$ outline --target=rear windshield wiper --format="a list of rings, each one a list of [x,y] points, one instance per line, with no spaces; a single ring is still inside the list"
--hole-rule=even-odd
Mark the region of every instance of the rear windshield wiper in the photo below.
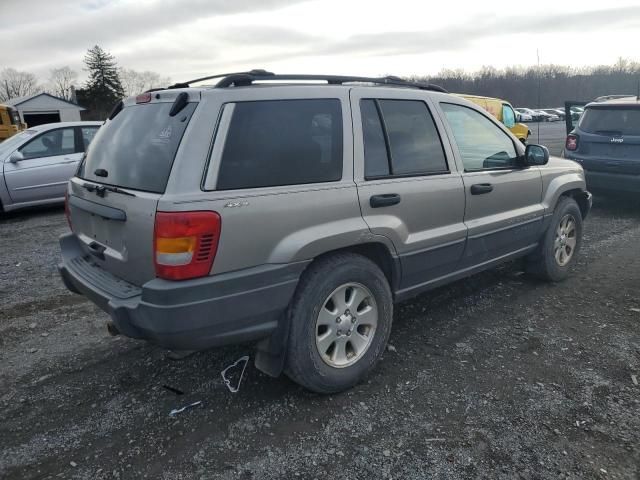
[[[87,183],[83,183],[82,186],[91,193],[95,191],[98,196],[103,197],[106,190],[114,193],[118,193],[129,196],[136,197],[136,195],[132,193],[114,186],[104,185],[95,185]]]

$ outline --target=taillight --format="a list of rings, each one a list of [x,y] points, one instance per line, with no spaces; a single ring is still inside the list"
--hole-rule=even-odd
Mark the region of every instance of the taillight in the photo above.
[[[216,254],[221,228],[221,219],[218,213],[210,211],[191,211],[187,212],[156,212],[154,235],[154,262],[157,277],[170,280],[182,280],[206,276],[211,269]]]
[[[68,223],[70,229],[72,230],[72,226],[71,219],[69,204],[69,196],[68,191],[65,190],[64,205],[65,216]]]
[[[146,92],[136,96],[136,102],[137,104],[150,102],[152,96],[150,92]]]
[[[578,149],[578,138],[577,136],[573,134],[569,134],[566,139],[566,143],[565,145],[566,149],[570,151],[574,151]]]

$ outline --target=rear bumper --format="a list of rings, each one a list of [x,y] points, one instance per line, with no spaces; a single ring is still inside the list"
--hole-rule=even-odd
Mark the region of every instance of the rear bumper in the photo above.
[[[640,175],[632,175],[593,171],[591,170],[585,170],[586,183],[589,190],[596,191],[604,191],[627,192],[640,193]]]
[[[269,265],[197,279],[178,282],[154,279],[139,287],[130,284],[101,269],[89,256],[85,256],[74,234],[65,234],[60,239],[63,259],[58,268],[66,287],[70,290],[85,296],[109,314],[119,331],[129,337],[148,340],[166,348],[178,350],[201,350],[207,348],[256,340],[267,337],[274,332],[293,295],[300,275],[308,262],[280,265]]]

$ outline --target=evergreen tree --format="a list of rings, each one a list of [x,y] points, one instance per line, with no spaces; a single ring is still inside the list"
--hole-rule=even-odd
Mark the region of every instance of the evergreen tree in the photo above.
[[[84,60],[89,77],[84,90],[83,95],[88,103],[88,107],[96,113],[99,118],[105,118],[114,106],[125,94],[119,75],[119,70],[115,58],[97,45],[87,51]]]

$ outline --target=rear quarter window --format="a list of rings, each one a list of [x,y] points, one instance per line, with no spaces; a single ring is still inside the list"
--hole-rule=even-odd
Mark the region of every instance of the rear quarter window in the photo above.
[[[295,100],[257,101],[236,103],[227,135],[218,173],[217,190],[225,190],[328,182],[340,180],[342,176],[343,142],[341,102],[337,99],[305,99]]]
[[[86,158],[78,172],[78,176],[84,179],[111,185],[157,193],[164,193],[176,153],[185,130],[196,107],[197,103],[190,103],[178,114],[173,117],[169,115],[172,106],[170,102],[137,105],[126,107],[112,119],[99,128],[89,145]],[[107,177],[94,175],[99,168],[107,171]]]

